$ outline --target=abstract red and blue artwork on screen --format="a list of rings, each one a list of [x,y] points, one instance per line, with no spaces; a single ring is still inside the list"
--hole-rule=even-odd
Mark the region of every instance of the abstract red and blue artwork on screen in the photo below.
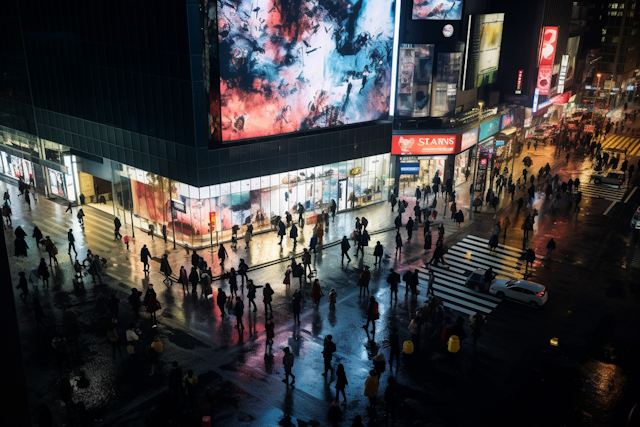
[[[218,2],[218,30],[220,65],[220,110],[223,141],[227,141],[363,122],[388,118],[393,38],[393,0],[320,0],[316,1],[294,0],[226,0]]]

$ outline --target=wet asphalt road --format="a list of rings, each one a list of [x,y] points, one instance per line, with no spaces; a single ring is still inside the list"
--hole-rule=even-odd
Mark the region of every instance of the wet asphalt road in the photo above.
[[[164,425],[171,418],[175,425],[200,425],[203,404],[186,411],[167,396],[167,374],[171,360],[179,361],[183,370],[192,369],[199,377],[199,397],[210,404],[214,425],[278,425],[284,414],[290,414],[299,425],[328,425],[327,413],[336,385],[322,378],[322,338],[332,333],[337,349],[333,364],[344,363],[349,383],[342,425],[349,425],[357,413],[370,425],[384,425],[383,418],[373,421],[362,392],[372,359],[380,350],[388,358],[388,333],[395,325],[401,330],[401,341],[410,338],[407,325],[416,306],[406,297],[401,283],[399,303],[390,304],[386,275],[389,267],[408,268],[424,264],[421,235],[399,262],[385,256],[382,268],[373,268],[372,246],[365,257],[342,265],[337,246],[321,250],[313,261],[326,296],[333,286],[339,294],[336,312],[330,311],[325,296],[316,308],[309,298],[310,284],[302,284],[305,300],[300,327],[294,327],[289,311],[290,295],[299,286],[296,279],[289,288],[282,284],[286,263],[280,263],[249,273],[256,284],[271,283],[276,293],[273,306],[276,336],[272,356],[265,357],[264,310],[258,290],[258,312],[249,312],[245,297],[245,332],[240,338],[233,319],[221,320],[217,306],[202,298],[183,294],[179,284],[169,288],[152,277],[164,308],[158,317],[158,328],[153,330],[146,315],[140,323],[145,348],[157,332],[165,344],[161,374],[149,376],[150,369],[144,358],[136,361],[126,355],[113,361],[105,335],[107,315],[96,310],[96,294],[116,292],[120,300],[119,333],[123,341],[126,326],[133,317],[125,299],[132,282],[109,279],[104,287],[87,286],[86,291],[71,289],[68,260],[60,244],[61,266],[49,291],[39,290],[48,319],[48,331],[36,330],[33,315],[16,296],[32,404],[46,401],[60,425],[76,424],[79,416],[75,409],[67,413],[57,397],[58,382],[65,376],[75,382],[82,370],[90,380],[89,388],[75,388],[73,401],[86,403],[91,418],[101,425],[141,425],[144,420],[153,420],[152,425]],[[637,191],[627,203],[617,203],[605,217],[610,201],[585,198],[578,216],[561,209],[551,214],[548,202],[536,201],[539,212],[533,241],[537,254],[543,254],[546,243],[552,235],[559,244],[551,262],[537,260],[532,280],[546,285],[550,295],[548,305],[538,310],[505,300],[489,315],[487,327],[475,352],[466,339],[456,360],[441,351],[439,340],[423,341],[420,353],[404,361],[396,374],[400,387],[397,425],[471,426],[480,425],[562,425],[607,426],[620,425],[637,396],[638,325],[639,269],[632,266],[632,258],[638,254],[638,234],[628,228],[629,219],[640,201]],[[81,338],[72,344],[71,364],[59,369],[50,347],[52,329],[61,326],[61,311],[70,302],[79,315]],[[368,337],[363,328],[368,298],[359,296],[355,284],[364,264],[372,266],[371,292],[381,304],[376,337]],[[449,247],[467,234],[489,237],[494,220],[493,213],[484,213],[459,234],[447,234]],[[293,371],[297,376],[295,390],[283,385],[282,350],[287,345],[297,357]],[[518,248],[522,243],[519,227],[525,215],[506,209],[495,215],[498,219],[510,214],[514,227],[505,243]],[[572,173],[584,173],[589,165],[574,161],[555,170],[564,179]],[[392,248],[393,233],[376,235],[386,248]],[[382,375],[379,391],[384,394],[389,370]],[[17,260],[16,269],[28,267],[27,261]],[[558,338],[559,347],[550,346],[550,338]],[[208,388],[214,393],[206,398]]]

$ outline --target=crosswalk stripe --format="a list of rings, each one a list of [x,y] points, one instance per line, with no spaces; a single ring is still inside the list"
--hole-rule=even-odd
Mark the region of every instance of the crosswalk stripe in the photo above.
[[[479,298],[471,294],[468,290],[485,298],[484,294],[477,293],[463,285],[453,283],[438,277],[434,283],[434,289],[443,291],[456,296],[461,297],[467,300],[484,305],[490,308],[495,308],[501,300],[497,298],[494,298],[495,301],[488,300],[483,298]],[[428,277],[423,279],[428,283]]]
[[[490,252],[488,253],[481,253],[477,251],[473,250],[464,252],[457,244],[456,247],[450,249],[449,253],[452,253],[460,257],[469,258],[475,255],[477,260],[481,262],[491,263],[497,265],[502,265],[510,269],[516,270],[520,270],[523,264],[519,263],[515,263],[511,261],[491,256]]]
[[[507,260],[515,257],[517,258],[521,256],[522,251],[512,252],[504,249],[499,246],[493,251],[489,250],[488,240],[485,242],[473,240],[474,239],[464,238],[458,245],[465,247],[487,253],[491,253],[495,255],[500,258]]]
[[[608,187],[599,186],[594,184],[589,183],[581,186],[581,191],[583,195],[588,197],[605,199],[611,201],[621,201],[627,191],[627,187],[622,187],[617,189]]]
[[[514,253],[513,257],[514,256],[519,257],[522,253],[521,249],[505,245],[499,244],[497,248],[497,249],[505,251]],[[490,240],[486,239],[476,236],[472,235],[468,235],[467,238],[470,239],[475,240],[479,242],[485,243],[487,246]]]

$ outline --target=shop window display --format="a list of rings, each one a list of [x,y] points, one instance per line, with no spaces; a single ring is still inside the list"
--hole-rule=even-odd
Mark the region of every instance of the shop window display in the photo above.
[[[349,192],[354,194],[356,206],[381,200],[380,192],[386,191],[384,184],[386,177],[385,165],[389,164],[389,155],[380,155],[354,161],[338,163],[246,180],[200,188],[193,187],[127,166],[120,166],[123,170],[114,170],[114,190],[121,194],[116,208],[130,212],[129,206],[124,206],[130,190],[133,203],[134,225],[147,230],[149,224],[154,224],[158,233],[164,223],[171,230],[175,229],[177,241],[193,246],[207,246],[211,238],[211,229],[209,225],[209,213],[216,213],[213,240],[230,238],[230,231],[235,224],[241,227],[241,235],[248,224],[253,224],[254,232],[275,227],[274,219],[278,216],[283,216],[287,210],[294,216],[299,202],[304,206],[307,215],[319,213],[328,207],[332,198],[338,202],[338,184],[343,183]],[[184,203],[186,212],[171,212],[171,199]],[[125,219],[129,224],[130,218],[125,214]]]
[[[52,169],[48,169],[49,174],[49,178],[51,193],[64,198],[68,198],[67,195],[67,187],[65,178],[64,174],[58,171]]]

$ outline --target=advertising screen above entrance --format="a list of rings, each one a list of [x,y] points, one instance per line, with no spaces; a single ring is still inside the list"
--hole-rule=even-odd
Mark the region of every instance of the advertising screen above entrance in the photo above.
[[[453,154],[458,152],[459,148],[457,135],[411,135],[393,136],[391,154],[394,155],[428,155]]]

